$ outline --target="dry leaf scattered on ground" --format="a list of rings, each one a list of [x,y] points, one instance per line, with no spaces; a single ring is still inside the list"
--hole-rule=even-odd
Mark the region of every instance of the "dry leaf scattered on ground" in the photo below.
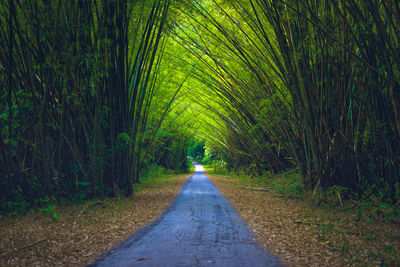
[[[189,175],[174,178],[170,178],[171,184],[160,188],[147,188],[135,194],[130,199],[113,200],[93,202],[89,205],[75,205],[57,210],[59,217],[57,221],[39,212],[31,212],[26,215],[17,217],[7,216],[0,219],[0,266],[50,266],[54,265],[73,266],[84,266],[91,263],[99,256],[105,253],[127,238],[139,229],[149,224],[160,216],[178,194],[182,185]]]
[[[223,195],[227,197],[243,219],[252,229],[258,242],[272,253],[278,256],[285,265],[290,266],[380,266],[396,266],[393,260],[400,251],[400,226],[392,222],[368,223],[355,220],[355,212],[348,214],[344,212],[330,211],[312,207],[300,201],[288,199],[283,199],[270,192],[257,191],[240,188],[240,182],[236,179],[219,176],[208,175]],[[384,248],[390,248],[386,252]]]
[[[382,264],[393,265],[390,261],[384,262],[385,255],[382,255],[382,247],[389,248],[387,252],[397,254],[400,250],[400,225],[392,222],[383,222],[372,224],[355,221],[353,213],[332,213],[302,204],[298,201],[280,198],[269,192],[257,191],[239,188],[240,184],[236,179],[218,176],[209,176],[222,194],[228,198],[248,225],[252,228],[259,243],[281,259],[283,263],[289,266],[339,266],[368,264],[373,266]],[[189,176],[172,178],[173,184],[160,188],[149,187],[128,199],[89,202],[83,205],[76,205],[57,210],[59,217],[57,223],[49,216],[39,212],[33,212],[23,216],[7,216],[0,219],[0,266],[50,266],[54,265],[73,266],[83,266],[91,263],[99,256],[110,250],[137,230],[147,225],[159,217],[180,191],[181,186]],[[342,250],[335,251],[335,247]]]

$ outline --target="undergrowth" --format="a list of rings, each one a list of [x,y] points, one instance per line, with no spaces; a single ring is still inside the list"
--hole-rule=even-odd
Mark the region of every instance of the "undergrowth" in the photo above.
[[[115,184],[113,188],[108,188],[114,197],[92,198],[86,195],[85,188],[91,185],[86,183],[76,195],[68,195],[58,199],[53,196],[47,196],[31,202],[26,199],[22,194],[15,192],[15,198],[11,201],[7,201],[7,206],[1,207],[0,212],[0,217],[9,215],[14,216],[24,215],[25,213],[38,211],[51,218],[55,221],[57,221],[59,214],[59,210],[65,207],[72,205],[92,206],[100,203],[107,206],[111,199],[116,199],[122,203],[125,197],[122,190]],[[156,165],[153,165],[141,172],[141,178],[139,183],[133,184],[133,192],[139,192],[146,189],[158,188],[171,185],[173,183],[170,178],[182,174],[173,170],[167,170],[160,166]]]
[[[400,266],[400,228],[400,209],[399,202],[394,204],[386,201],[378,195],[367,192],[361,195],[354,194],[344,187],[334,186],[324,190],[320,189],[308,191],[303,187],[299,173],[295,170],[291,170],[278,174],[267,172],[259,177],[254,177],[241,173],[230,173],[225,170],[216,169],[206,166],[206,171],[213,175],[221,175],[232,178],[238,186],[248,190],[260,189],[284,199],[291,199],[298,202],[304,212],[304,219],[295,223],[309,225],[316,230],[319,239],[328,245],[333,250],[341,253],[351,265],[361,265],[359,257],[367,257],[372,263],[377,263],[381,266]],[[384,232],[382,227],[386,228]]]

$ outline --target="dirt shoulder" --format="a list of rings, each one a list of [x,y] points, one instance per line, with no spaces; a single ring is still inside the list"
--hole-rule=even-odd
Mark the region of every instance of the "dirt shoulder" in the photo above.
[[[384,221],[372,223],[355,220],[356,214],[335,210],[331,211],[317,207],[313,207],[303,201],[288,199],[283,199],[272,192],[260,191],[245,189],[237,179],[219,176],[208,175],[211,180],[217,187],[223,195],[227,197],[243,219],[253,230],[258,242],[272,253],[279,257],[284,264],[290,266],[396,266],[400,250],[400,228],[398,224]]]
[[[90,201],[81,205],[75,205],[56,210],[58,217],[57,221],[42,212],[31,212],[23,216],[7,216],[0,219],[0,266],[50,266],[54,265],[73,266],[84,266],[93,262],[99,256],[105,253],[126,239],[139,229],[149,224],[158,218],[174,199],[180,191],[181,187],[190,175],[168,178],[168,184],[158,187],[148,186],[135,193],[130,199],[111,199]]]

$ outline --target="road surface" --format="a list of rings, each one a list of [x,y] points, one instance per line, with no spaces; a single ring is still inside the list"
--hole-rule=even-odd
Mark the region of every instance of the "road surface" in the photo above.
[[[279,260],[261,248],[254,239],[249,229],[240,218],[230,203],[220,193],[204,174],[202,165],[195,164],[195,173],[183,187],[180,193],[170,207],[159,220],[139,231],[128,240],[120,245],[113,251],[99,259],[93,266],[231,266],[279,266]]]

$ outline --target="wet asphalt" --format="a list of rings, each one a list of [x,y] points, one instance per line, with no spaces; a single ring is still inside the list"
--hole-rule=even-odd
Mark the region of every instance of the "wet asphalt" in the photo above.
[[[235,210],[225,197],[221,194],[203,172],[203,167],[195,163],[195,173],[182,188],[180,193],[170,207],[159,220],[139,231],[125,242],[120,245],[113,251],[100,258],[93,266],[243,266],[280,266],[277,258],[271,255],[257,244],[250,230],[240,218]]]

